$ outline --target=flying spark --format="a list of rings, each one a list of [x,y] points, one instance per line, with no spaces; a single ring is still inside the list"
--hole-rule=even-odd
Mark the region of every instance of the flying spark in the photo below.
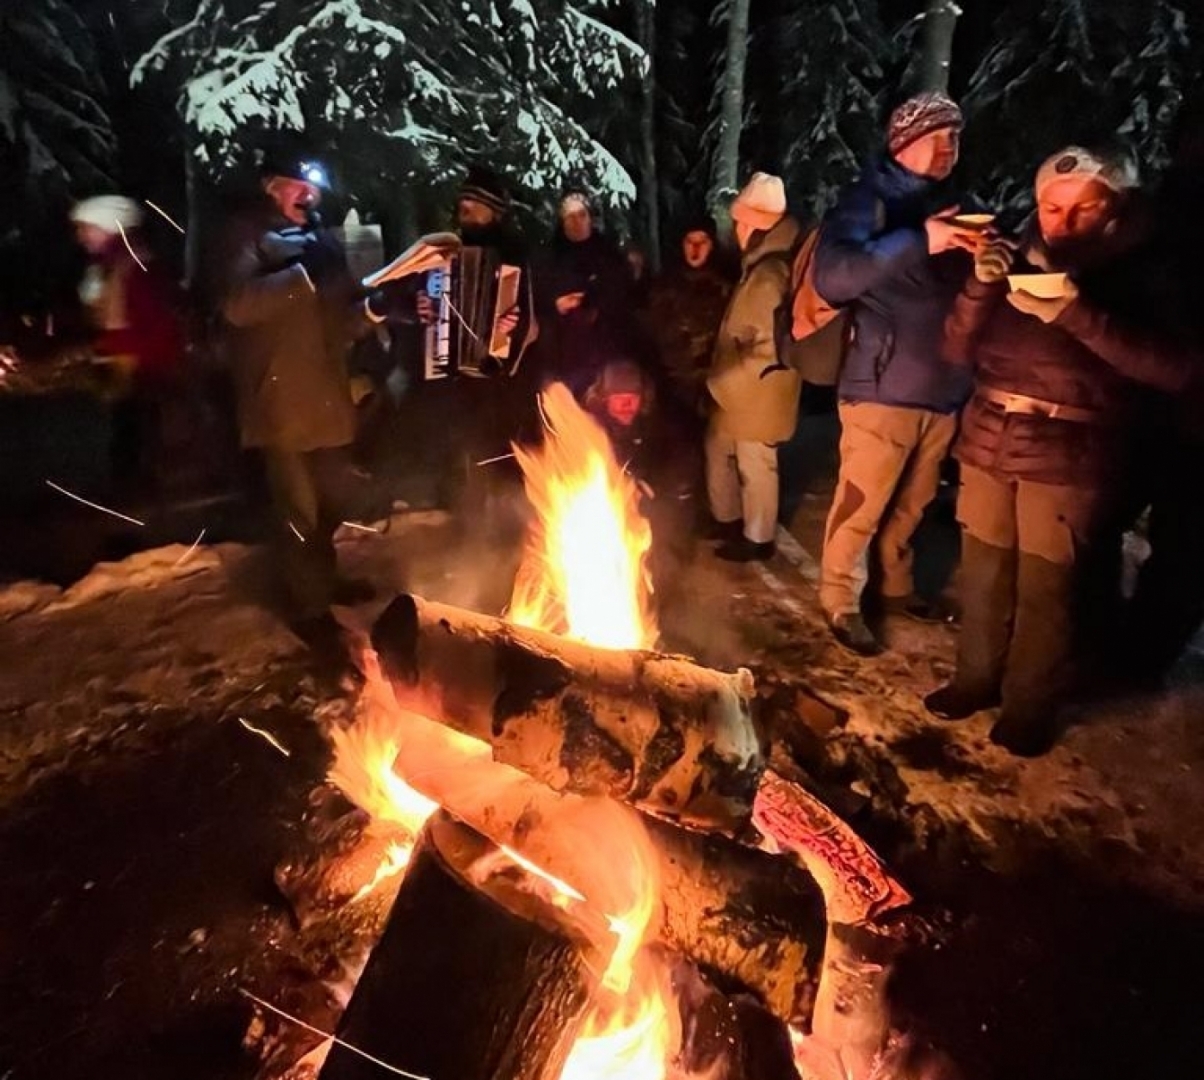
[[[147,267],[138,256],[135,252],[129,241],[123,226],[119,220],[114,219],[122,239],[130,255],[141,269],[146,273]]]
[[[82,504],[133,524],[144,527],[145,522],[86,499],[49,480],[45,480],[46,484],[53,489]]]
[[[290,520],[288,523],[290,529],[302,544],[306,542],[306,538],[295,526]]]
[[[185,230],[161,208],[153,202],[149,200],[144,200],[147,206],[149,207],[171,224],[179,233],[184,234]]]
[[[177,567],[189,558],[199,545],[205,536],[207,529],[203,527],[199,535],[192,544],[173,565],[173,568]]]
[[[482,460],[475,463],[476,466],[483,466],[514,458],[516,454],[512,453],[505,454],[493,457]]]
[[[413,1080],[429,1080],[429,1078],[403,1070],[371,1055],[338,1037],[323,1031],[284,1011],[240,987],[239,992],[248,999],[286,1020],[341,1047],[394,1074]]]
[[[283,745],[269,732],[253,725],[240,716],[236,718],[242,727],[262,738],[280,752],[284,757],[291,757],[291,751]]]
[[[380,534],[381,530],[373,527],[350,521],[344,521],[340,523],[349,528],[367,532]]]

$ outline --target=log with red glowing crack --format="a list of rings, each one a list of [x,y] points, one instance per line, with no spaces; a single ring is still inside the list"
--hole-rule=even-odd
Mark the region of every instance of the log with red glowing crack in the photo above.
[[[821,887],[829,925],[865,926],[911,899],[868,848],[843,822],[798,786],[766,770],[751,712],[752,678],[746,670],[730,675],[701,667],[684,658],[632,651],[603,650],[450,606],[403,595],[392,603],[373,628],[372,640],[398,706],[434,718],[489,745],[493,758],[536,778],[512,802],[500,801],[493,821],[483,821],[483,813],[431,794],[491,838],[523,850],[522,838],[536,833],[531,824],[564,812],[545,805],[551,794],[540,789],[615,797],[651,814],[711,831],[711,835],[654,821],[654,844],[667,864],[664,938],[691,958],[724,971],[760,991],[772,1009],[785,1019],[797,1016],[803,987],[813,979],[824,915],[807,933],[759,915],[747,896],[756,891],[762,901],[781,887],[784,869],[779,858],[737,869],[750,850],[719,835],[726,832],[798,864]],[[525,854],[554,874],[551,854],[529,839]],[[708,915],[722,917],[723,925],[704,925]]]

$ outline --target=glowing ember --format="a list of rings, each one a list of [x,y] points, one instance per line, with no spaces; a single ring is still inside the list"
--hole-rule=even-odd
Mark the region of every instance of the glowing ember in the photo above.
[[[661,965],[652,961],[649,954],[644,954],[631,991],[616,1001],[611,1008],[599,1005],[588,1017],[582,1035],[576,1040],[559,1080],[664,1080],[667,1064],[677,1051],[681,1036],[678,1012],[667,974]]]
[[[395,843],[391,843],[382,862],[378,867],[372,879],[359,889],[352,898],[353,903],[368,895],[382,882],[405,870],[409,863],[412,855],[413,847],[412,842],[406,845]]]
[[[543,445],[533,450],[515,446],[515,453],[524,474],[526,491],[537,515],[515,583],[508,618],[518,624],[565,635],[602,648],[652,648],[658,636],[647,558],[651,545],[651,528],[639,510],[639,489],[618,465],[605,432],[575,401],[564,384],[554,384],[540,396],[549,429]]]

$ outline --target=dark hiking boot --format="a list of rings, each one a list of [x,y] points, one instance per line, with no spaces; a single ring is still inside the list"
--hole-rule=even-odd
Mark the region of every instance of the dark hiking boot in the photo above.
[[[1052,716],[1039,717],[1004,713],[989,731],[990,740],[1018,757],[1033,758],[1042,756],[1050,750],[1057,740],[1057,727]]]
[[[928,712],[942,720],[949,721],[957,721],[969,718],[980,711],[994,707],[1000,704],[999,696],[950,683],[929,693],[923,700],[924,705]]]
[[[882,613],[888,616],[903,616],[918,622],[928,624],[944,624],[953,623],[956,619],[956,612],[947,604],[940,600],[930,600],[918,595],[913,594],[908,596],[898,597],[883,597],[881,601]]]
[[[868,657],[878,656],[884,648],[871,631],[859,612],[830,617],[829,626],[836,641],[845,648],[861,656]]]
[[[699,525],[698,533],[701,538],[708,541],[731,543],[743,539],[743,519],[726,522],[721,522],[713,518],[708,518]]]
[[[724,560],[734,562],[742,562],[765,561],[771,558],[776,552],[776,547],[773,541],[758,543],[741,536],[737,539],[723,543],[714,551],[717,557]]]

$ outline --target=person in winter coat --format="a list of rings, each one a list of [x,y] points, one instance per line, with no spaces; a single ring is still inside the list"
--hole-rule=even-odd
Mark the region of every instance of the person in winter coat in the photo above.
[[[797,221],[787,213],[784,185],[778,176],[756,173],[733,201],[731,211],[737,242],[742,254],[742,270],[718,330],[707,386],[716,406],[710,418],[705,445],[707,491],[717,537],[724,540],[715,554],[729,561],[762,561],[774,555],[779,500],[778,445],[791,437],[796,425],[802,378],[779,360],[775,332],[775,312],[788,296],[793,248],[799,232]]]
[[[679,263],[669,269],[652,284],[647,315],[648,330],[655,344],[656,365],[662,390],[669,399],[668,404],[683,417],[700,426],[705,419],[709,398],[706,388],[706,380],[720,321],[732,290],[732,279],[719,267],[716,255],[716,227],[709,215],[688,221],[681,235]]]
[[[142,241],[141,231],[142,213],[136,202],[120,196],[98,196],[78,202],[71,211],[76,237],[90,260],[79,291],[94,333],[93,348],[98,356],[128,368],[129,394],[117,407],[118,444],[115,449],[117,470],[134,478],[156,483],[162,478],[164,443],[164,407],[177,396],[183,368],[184,342],[176,287]]]
[[[963,533],[961,585],[964,613],[953,680],[924,699],[930,712],[953,721],[1000,703],[1003,708],[990,733],[992,741],[1021,756],[1043,754],[1055,740],[1057,709],[1073,686],[1076,592],[1083,563],[1120,488],[1129,453],[1134,407],[1140,403],[1142,385],[1176,393],[1187,386],[1192,367],[1163,326],[1159,306],[1148,302],[1151,273],[1126,211],[1134,179],[1126,162],[1071,146],[1048,159],[1036,173],[1036,227],[1018,244],[993,238],[977,252],[974,271],[948,318],[944,352],[951,365],[974,372],[974,393],[964,412],[955,454],[962,467],[957,513]],[[1049,299],[1009,289],[1007,275],[1055,271]]]
[[[227,239],[229,254],[221,302],[243,446],[261,452],[272,499],[279,564],[299,630],[327,625],[330,603],[357,599],[349,583],[337,581],[333,533],[342,520],[367,516],[364,478],[351,470],[348,449],[355,436],[355,418],[346,365],[347,346],[369,323],[337,238],[322,226],[316,212],[326,185],[324,169],[309,157],[288,155],[265,162],[262,179],[264,199],[252,212],[234,224]]]
[[[537,269],[539,321],[552,338],[543,346],[550,368],[545,377],[564,381],[578,397],[585,391],[614,352],[628,352],[636,327],[632,278],[625,256],[610,238],[597,229],[591,200],[582,192],[569,192],[559,205],[557,230]]]
[[[956,224],[951,214],[959,200],[946,183],[957,161],[962,118],[958,105],[942,94],[925,92],[895,109],[889,123],[888,154],[870,164],[825,218],[816,252],[814,283],[822,299],[836,307],[850,306],[851,327],[838,393],[841,430],[839,478],[826,527],[821,570],[820,601],[834,635],[841,644],[865,656],[877,653],[881,647],[863,619],[862,602],[871,547],[881,562],[883,608],[927,620],[943,618],[941,611],[914,596],[911,539],[924,511],[938,490],[940,466],[952,440],[969,381],[965,372],[942,364],[939,354],[944,317],[968,272],[977,234]]]

